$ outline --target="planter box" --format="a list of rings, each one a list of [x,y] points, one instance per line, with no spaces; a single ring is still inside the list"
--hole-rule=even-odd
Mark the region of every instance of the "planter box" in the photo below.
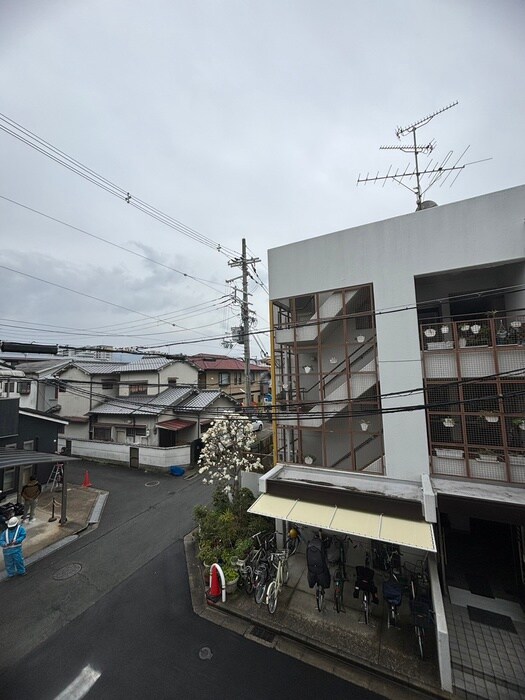
[[[435,448],[436,456],[440,457],[458,459],[463,459],[463,450],[456,449],[440,448]]]

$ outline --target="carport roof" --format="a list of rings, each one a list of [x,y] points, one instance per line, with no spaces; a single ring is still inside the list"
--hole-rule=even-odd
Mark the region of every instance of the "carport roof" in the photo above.
[[[0,470],[13,467],[54,462],[79,461],[79,458],[63,455],[59,455],[55,453],[46,453],[20,449],[12,449],[0,448]]]

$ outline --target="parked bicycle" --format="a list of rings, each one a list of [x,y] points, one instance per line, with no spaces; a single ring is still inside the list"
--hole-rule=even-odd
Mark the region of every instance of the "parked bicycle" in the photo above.
[[[269,556],[270,565],[275,568],[275,573],[267,586],[266,593],[266,601],[269,613],[272,614],[276,612],[278,597],[283,587],[287,582],[289,577],[288,562],[288,552],[284,550],[270,553]]]
[[[345,544],[347,539],[352,542],[351,538],[336,536],[332,537],[331,549],[333,553],[333,557],[338,557],[333,562],[336,566],[334,577],[334,607],[338,613],[345,612],[344,607],[344,584],[347,579],[346,570],[346,561]],[[330,563],[330,555],[329,560]]]
[[[425,631],[434,624],[434,612],[432,608],[430,588],[430,581],[426,565],[426,560],[422,560],[413,566],[405,564],[405,568],[410,574],[410,600],[409,602],[419,654],[423,660],[425,657]]]
[[[273,533],[260,538],[260,558],[253,572],[254,576],[254,596],[256,604],[261,604],[265,598],[267,586],[270,580],[270,573],[269,554],[276,550],[276,534]]]
[[[308,542],[306,553],[308,583],[310,588],[315,588],[316,605],[320,613],[323,609],[325,596],[325,589],[329,588],[331,579],[326,553],[329,540],[323,536],[320,530],[318,535]]]
[[[286,541],[285,548],[288,552],[290,556],[294,555],[296,552],[302,539],[302,536],[299,528],[296,524],[292,524],[288,532]]]
[[[377,592],[377,588],[374,582],[375,571],[370,568],[370,554],[366,550],[365,557],[365,566],[356,566],[356,580],[353,594],[354,598],[359,598],[360,593],[362,593],[362,606],[364,623],[368,625],[370,618],[370,602],[378,603]]]
[[[388,604],[387,617],[388,628],[393,627],[398,628],[399,607],[401,606],[403,591],[403,585],[393,576],[383,582],[382,588],[383,598],[386,602]]]
[[[255,585],[255,570],[258,566],[264,554],[264,550],[260,547],[252,548],[245,559],[232,558],[231,562],[232,566],[238,570],[239,574],[239,578],[237,584],[238,589],[245,591],[247,595],[251,595],[253,593]]]

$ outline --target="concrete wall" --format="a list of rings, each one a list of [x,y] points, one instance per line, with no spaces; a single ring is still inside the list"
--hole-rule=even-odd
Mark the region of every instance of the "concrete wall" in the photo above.
[[[71,446],[71,455],[91,460],[130,466],[130,445],[126,445],[97,441],[74,439]],[[180,447],[167,448],[147,447],[138,446],[139,452],[139,463],[141,468],[150,468],[163,471],[167,471],[172,466],[190,466],[190,445],[185,445]],[[66,444],[62,438],[59,442],[59,449]]]
[[[415,277],[443,271],[495,264],[499,261],[523,261],[525,254],[524,218],[525,185],[480,197],[318,237],[274,249],[268,250],[270,296],[273,300],[307,293],[373,283],[376,312],[394,308],[407,309],[396,313],[382,314],[376,316],[379,369],[382,393],[396,392],[423,385],[416,309]],[[429,471],[425,416],[424,411],[383,415],[383,421],[387,476],[394,478],[416,480]],[[414,396],[383,398],[383,409],[414,404]]]

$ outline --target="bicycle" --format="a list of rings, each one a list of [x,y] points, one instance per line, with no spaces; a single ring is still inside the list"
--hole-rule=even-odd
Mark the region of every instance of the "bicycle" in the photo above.
[[[266,601],[269,613],[274,614],[277,607],[278,596],[284,586],[287,582],[289,577],[288,562],[287,563],[288,552],[286,550],[270,553],[269,558],[270,562],[275,568],[275,575],[267,586],[266,593]]]
[[[275,550],[276,534],[274,533],[265,537],[261,543],[261,550],[260,558],[257,565],[254,569],[254,596],[256,604],[260,605],[265,598],[266,589],[270,581],[270,570],[268,558],[270,553]]]
[[[356,581],[353,594],[354,598],[358,598],[360,593],[362,593],[362,607],[364,620],[364,624],[369,624],[370,616],[370,602],[371,596],[374,603],[378,603],[377,594],[377,589],[374,582],[375,571],[370,568],[370,556],[368,551],[365,552],[365,566],[356,566]]]
[[[289,529],[285,545],[285,548],[288,552],[290,556],[295,554],[302,539],[301,533],[297,525],[293,524]]]
[[[318,611],[322,612],[324,604],[325,594],[325,589],[318,581],[315,585],[315,591],[316,603]]]
[[[320,529],[318,535],[308,542],[306,553],[308,583],[310,588],[315,588],[316,605],[319,612],[323,610],[325,594],[325,588],[330,587],[331,576],[328,566],[326,552],[330,540],[322,534]]]
[[[425,630],[434,624],[434,611],[432,610],[430,590],[430,581],[426,567],[426,560],[420,560],[412,569],[405,564],[405,570],[410,573],[410,609],[412,614],[413,622],[420,658],[425,659],[424,641],[425,639]]]
[[[237,585],[239,589],[244,589],[248,596],[253,593],[255,585],[255,570],[259,564],[264,553],[264,542],[260,539],[264,532],[260,531],[251,537],[257,544],[257,546],[252,547],[245,560],[234,558],[231,562],[232,566],[239,571],[239,577]]]
[[[338,613],[345,612],[344,607],[344,583],[347,579],[346,570],[345,541],[349,538],[351,543],[352,541],[349,537],[341,538],[335,535],[331,543],[337,543],[339,551],[336,563],[336,570],[334,574],[334,607]]]
[[[393,627],[398,628],[399,605],[401,606],[403,589],[402,584],[393,576],[383,582],[382,591],[384,600],[388,603],[388,613],[387,620],[388,628]]]

